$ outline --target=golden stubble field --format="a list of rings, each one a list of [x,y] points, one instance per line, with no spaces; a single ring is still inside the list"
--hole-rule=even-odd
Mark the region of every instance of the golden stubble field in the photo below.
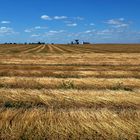
[[[0,45],[0,139],[5,140],[41,140],[45,139],[52,140],[123,140],[140,140],[140,45],[134,44],[128,45],[102,44],[100,45],[30,45]]]

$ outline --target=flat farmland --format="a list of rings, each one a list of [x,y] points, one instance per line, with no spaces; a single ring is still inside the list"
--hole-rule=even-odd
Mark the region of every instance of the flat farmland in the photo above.
[[[70,139],[75,140],[81,139],[96,140],[115,140],[119,139],[124,140],[140,140],[140,45],[136,44],[127,45],[117,44],[106,44],[84,45],[13,45],[4,45],[0,45],[0,139],[7,140],[39,139],[60,140]]]

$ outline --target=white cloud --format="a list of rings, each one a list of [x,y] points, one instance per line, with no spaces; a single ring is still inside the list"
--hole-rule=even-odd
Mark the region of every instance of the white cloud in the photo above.
[[[55,16],[54,19],[58,20],[67,19],[69,17],[65,16]]]
[[[57,31],[55,31],[51,30],[51,31],[48,32],[50,33],[57,33]]]
[[[36,26],[35,29],[41,29],[41,26]]]
[[[2,24],[10,24],[12,22],[8,21],[1,21]]]
[[[39,37],[41,35],[39,34],[32,34],[31,37]]]
[[[93,31],[88,30],[86,31],[84,32],[86,33],[91,33]]]
[[[51,30],[47,32],[43,35],[44,37],[49,36],[47,37],[52,36],[56,36],[54,37],[59,36],[60,38],[60,34],[61,34],[65,32],[65,30]]]
[[[42,14],[41,19],[46,20],[51,20],[53,19],[49,16],[47,15],[43,15]]]
[[[83,33],[90,34],[88,33],[93,33],[97,30],[88,30]]]
[[[68,24],[67,25],[67,26],[72,27],[76,27],[77,25],[77,23],[70,23]]]
[[[108,29],[104,29],[106,30],[99,31],[98,30],[97,35],[109,35],[113,33],[115,31]]]
[[[112,25],[118,25],[122,23],[122,21],[118,19],[117,20],[115,19],[111,19],[105,22],[106,23]]]
[[[31,31],[33,30],[27,29],[25,30],[24,31],[24,32],[29,33],[33,32]]]
[[[47,29],[48,27],[37,26],[33,28],[37,30],[38,29]]]
[[[24,32],[29,33],[34,32],[32,31],[39,30],[48,29],[48,27],[36,26],[34,27],[29,29],[25,29]]]
[[[130,25],[123,23],[115,26],[114,25],[115,28],[128,27]]]
[[[48,32],[51,33],[60,33],[64,32],[64,30],[54,31],[56,30],[52,30]]]
[[[111,27],[119,28],[124,27],[128,27],[129,25],[130,24],[126,23],[124,18],[120,18],[118,19],[111,19],[105,22],[107,24],[113,26]]]
[[[75,17],[71,17],[63,16],[55,16],[51,17],[48,15],[43,15],[42,14],[41,19],[46,20],[62,20],[66,19],[73,20],[84,20],[84,18],[79,16]]]
[[[0,27],[0,35],[7,35],[16,34],[18,32],[15,32],[13,28],[7,27]]]
[[[41,19],[46,20],[58,20],[67,19],[69,17],[65,16],[57,16],[51,17],[47,15],[43,15],[42,14]]]

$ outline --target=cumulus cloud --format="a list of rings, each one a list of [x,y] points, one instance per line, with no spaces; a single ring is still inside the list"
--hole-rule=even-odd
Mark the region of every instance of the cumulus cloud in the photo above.
[[[124,27],[128,27],[129,25],[130,24],[126,23],[124,18],[120,18],[118,19],[111,19],[105,22],[107,24],[113,26],[111,27],[119,28]]]
[[[57,16],[51,17],[47,15],[43,15],[42,14],[41,19],[46,20],[61,20],[69,18],[66,16]]]
[[[48,32],[51,33],[60,33],[64,32],[64,30],[60,30],[56,31],[55,30],[51,30],[51,31]]]
[[[42,14],[41,19],[46,20],[51,20],[53,19],[49,16],[47,15],[43,15]]]
[[[52,36],[56,37],[56,36],[60,37],[60,33],[61,34],[65,33],[65,30],[51,30],[49,31],[42,35],[42,36],[46,37],[47,35],[48,37],[51,36],[52,38]]]
[[[128,27],[129,25],[125,23],[121,23],[123,24],[116,25],[114,26],[115,28]]]
[[[48,15],[43,15],[42,14],[41,19],[46,20],[66,20],[64,19],[73,20],[71,21],[76,20],[84,20],[84,18],[79,16],[75,17],[59,16],[52,16],[52,17]]]
[[[33,30],[27,29],[25,30],[24,31],[24,32],[29,33],[33,32],[31,31]]]
[[[12,22],[8,21],[1,21],[2,24],[10,24]]]
[[[87,30],[87,31],[84,32],[86,33],[91,33],[92,31],[91,30]]]
[[[48,29],[48,27],[39,26],[35,26],[35,27],[29,29],[25,29],[24,32],[29,33],[34,32],[32,31],[39,30]]]
[[[118,20],[114,19],[111,19],[105,22],[106,23],[112,25],[118,25],[122,23],[122,21],[117,19]]]
[[[54,16],[54,19],[59,20],[63,19],[67,19],[69,17],[65,16]]]
[[[97,30],[97,35],[109,35],[113,33],[115,31],[111,29],[104,29],[106,30],[98,31]]]
[[[35,29],[48,29],[48,27],[37,26],[35,27],[33,28]]]
[[[70,23],[68,24],[67,25],[67,26],[71,27],[75,27],[79,24],[75,23]]]
[[[93,33],[97,30],[88,30],[84,32],[86,34]]]
[[[41,35],[39,34],[32,34],[31,37],[39,37]]]
[[[41,26],[36,26],[35,29],[41,29]]]
[[[0,27],[0,35],[7,35],[16,34],[18,32],[15,32],[13,28],[7,27]]]

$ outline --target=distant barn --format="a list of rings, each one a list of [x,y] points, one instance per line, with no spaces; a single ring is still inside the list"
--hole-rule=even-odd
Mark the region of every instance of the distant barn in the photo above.
[[[83,42],[83,44],[90,44],[90,42]]]

